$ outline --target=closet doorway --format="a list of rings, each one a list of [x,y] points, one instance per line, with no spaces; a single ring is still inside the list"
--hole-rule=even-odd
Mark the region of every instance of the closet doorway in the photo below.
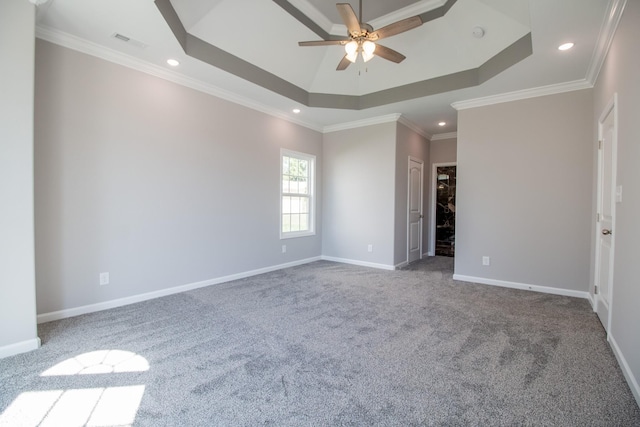
[[[431,242],[432,254],[438,256],[446,256],[453,257],[455,254],[455,225],[456,203],[456,163],[443,163],[439,164],[433,164],[432,183]]]

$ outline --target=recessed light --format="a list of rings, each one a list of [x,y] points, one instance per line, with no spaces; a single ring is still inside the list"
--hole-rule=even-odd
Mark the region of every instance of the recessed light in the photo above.
[[[301,111],[300,109],[296,108],[291,111],[295,114],[299,114]]]
[[[174,59],[168,59],[167,62],[167,64],[173,67],[177,67],[180,63],[178,60]]]
[[[441,127],[446,125],[446,122],[442,121],[438,123],[439,127],[440,125]]]
[[[557,48],[562,51],[563,51],[571,49],[574,45],[574,43],[570,42],[562,44]]]

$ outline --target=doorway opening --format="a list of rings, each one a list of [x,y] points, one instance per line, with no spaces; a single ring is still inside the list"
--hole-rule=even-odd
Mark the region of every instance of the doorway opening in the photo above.
[[[444,256],[453,257],[455,254],[455,226],[456,204],[456,173],[457,167],[455,163],[433,165],[432,216],[432,236],[433,242],[432,246],[433,254],[437,256]]]

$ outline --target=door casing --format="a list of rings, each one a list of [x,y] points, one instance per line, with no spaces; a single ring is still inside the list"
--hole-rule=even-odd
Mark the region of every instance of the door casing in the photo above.
[[[596,202],[597,214],[595,226],[594,283],[591,290],[594,304],[593,309],[598,315],[609,337],[611,327],[613,290],[615,239],[616,234],[615,219],[616,204],[617,148],[617,125],[618,121],[617,112],[617,92],[604,109],[598,121],[598,156]],[[608,190],[609,200],[603,200],[607,193],[603,185],[605,169],[605,147],[601,145],[607,131],[606,124],[611,118],[613,128],[611,135],[611,162],[608,172],[611,176]],[[600,277],[604,267],[608,268],[606,272],[606,286],[602,285]],[[610,203],[610,215],[605,215],[603,208],[605,203]],[[605,237],[602,232],[607,226],[613,233]],[[608,259],[605,259],[607,254],[603,249],[603,245],[608,245]],[[597,285],[598,293],[594,292]]]
[[[423,240],[423,222],[424,210],[423,206],[424,176],[424,163],[422,160],[409,156],[408,161],[408,178],[407,201],[407,264],[422,258]],[[419,168],[419,173],[417,195],[418,201],[412,200],[412,171],[417,167]],[[417,227],[418,242],[412,241],[412,233],[416,231],[411,229]],[[417,243],[417,255],[415,255],[415,251],[413,243]]]

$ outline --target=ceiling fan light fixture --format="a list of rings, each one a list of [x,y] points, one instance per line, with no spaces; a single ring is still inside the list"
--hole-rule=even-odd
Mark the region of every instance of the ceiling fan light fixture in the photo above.
[[[373,58],[376,47],[375,43],[372,42],[368,40],[363,43],[362,48],[362,54],[364,62],[367,62]]]
[[[356,61],[358,52],[358,44],[356,41],[352,40],[345,45],[346,58],[351,62],[353,63]]]

